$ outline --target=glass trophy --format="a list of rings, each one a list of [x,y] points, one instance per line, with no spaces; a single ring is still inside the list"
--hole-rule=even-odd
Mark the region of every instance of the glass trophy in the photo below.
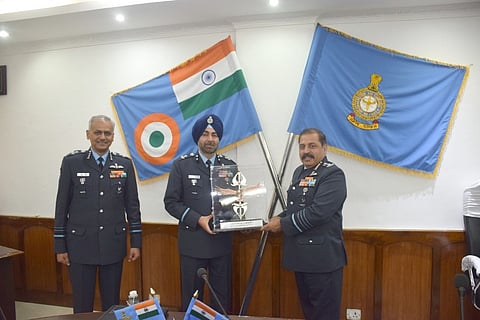
[[[265,168],[260,166],[246,166],[228,165],[226,166],[212,166],[211,171],[213,222],[214,232],[220,232],[250,229],[257,229],[262,227],[266,218],[266,190],[264,180]]]

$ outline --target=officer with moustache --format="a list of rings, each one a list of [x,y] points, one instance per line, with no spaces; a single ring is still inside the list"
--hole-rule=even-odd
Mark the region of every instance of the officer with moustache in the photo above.
[[[114,138],[114,123],[108,116],[98,115],[90,119],[86,135],[91,144],[87,151],[76,151],[64,157],[61,166],[56,203],[54,229],[54,244],[57,261],[68,266],[73,293],[73,313],[89,312],[93,311],[97,271],[103,311],[107,310],[110,306],[119,304],[123,261],[127,254],[127,233],[130,234],[130,250],[128,254],[128,261],[134,261],[140,257],[141,239],[141,220],[136,178],[131,160],[109,150]]]
[[[197,271],[200,267],[208,270],[210,282],[224,308],[228,311],[230,306],[231,285],[232,245],[232,235],[229,231],[216,234],[212,231],[211,222],[213,216],[209,165],[232,165],[236,163],[222,155],[216,154],[218,146],[223,134],[223,124],[220,118],[212,113],[204,116],[197,120],[192,129],[192,138],[198,146],[198,152],[183,156],[175,160],[171,169],[164,198],[165,210],[179,221],[178,236],[178,245],[180,257],[182,300],[182,310],[186,310],[194,292],[198,289],[200,301],[203,299],[204,282],[197,275]],[[216,301],[210,302],[216,310],[221,310],[220,306],[216,306]]]
[[[343,268],[347,261],[343,237],[343,226],[342,208],[347,195],[345,176],[341,169],[327,159],[327,143],[325,135],[319,129],[310,128],[302,131],[299,137],[299,155],[303,164],[295,169],[287,194],[287,208],[277,216],[272,218],[262,229],[264,231],[283,232],[283,267],[295,272],[297,287],[303,312],[306,320],[325,320],[340,319],[340,308],[342,292]]]

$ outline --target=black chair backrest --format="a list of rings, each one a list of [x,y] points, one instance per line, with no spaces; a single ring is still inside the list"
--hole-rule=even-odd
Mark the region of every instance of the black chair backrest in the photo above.
[[[465,238],[467,253],[473,255],[480,257],[480,217],[464,215]]]

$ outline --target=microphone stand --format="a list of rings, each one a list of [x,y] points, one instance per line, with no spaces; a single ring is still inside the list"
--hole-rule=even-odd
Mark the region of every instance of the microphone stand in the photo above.
[[[456,274],[454,279],[454,283],[458,290],[458,292],[460,300],[460,314],[461,320],[464,320],[464,300],[465,292],[467,291],[468,283],[468,277],[464,274]]]
[[[465,288],[461,287],[459,289],[458,287],[460,298],[460,314],[461,320],[464,320],[464,300]]]
[[[219,299],[212,287],[208,279],[206,272],[204,269],[199,269],[197,272],[197,273],[205,282],[209,288],[210,291],[216,302],[220,308],[224,316],[228,319],[230,319],[227,313]]]

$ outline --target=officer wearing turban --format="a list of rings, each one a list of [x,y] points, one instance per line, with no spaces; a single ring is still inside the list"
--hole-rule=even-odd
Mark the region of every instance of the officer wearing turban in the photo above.
[[[192,137],[196,144],[198,144],[198,140],[202,135],[207,127],[209,127],[213,129],[218,137],[220,142],[223,135],[223,124],[221,120],[218,116],[211,114],[213,115],[208,115],[201,118],[197,120],[192,129]]]
[[[208,114],[198,119],[192,129],[192,137],[198,147],[198,152],[182,156],[174,161],[169,177],[164,199],[165,210],[179,221],[178,242],[180,257],[180,268],[182,292],[182,309],[186,310],[194,291],[199,290],[199,300],[203,300],[204,281],[197,276],[197,269],[202,268],[208,269],[211,284],[224,308],[228,311],[230,307],[231,285],[231,271],[232,233],[228,232],[214,233],[211,228],[211,221],[213,217],[209,166],[235,165],[234,161],[216,153],[220,141],[223,135],[223,122],[219,117],[213,114]],[[222,310],[213,300],[212,307],[217,310]]]

